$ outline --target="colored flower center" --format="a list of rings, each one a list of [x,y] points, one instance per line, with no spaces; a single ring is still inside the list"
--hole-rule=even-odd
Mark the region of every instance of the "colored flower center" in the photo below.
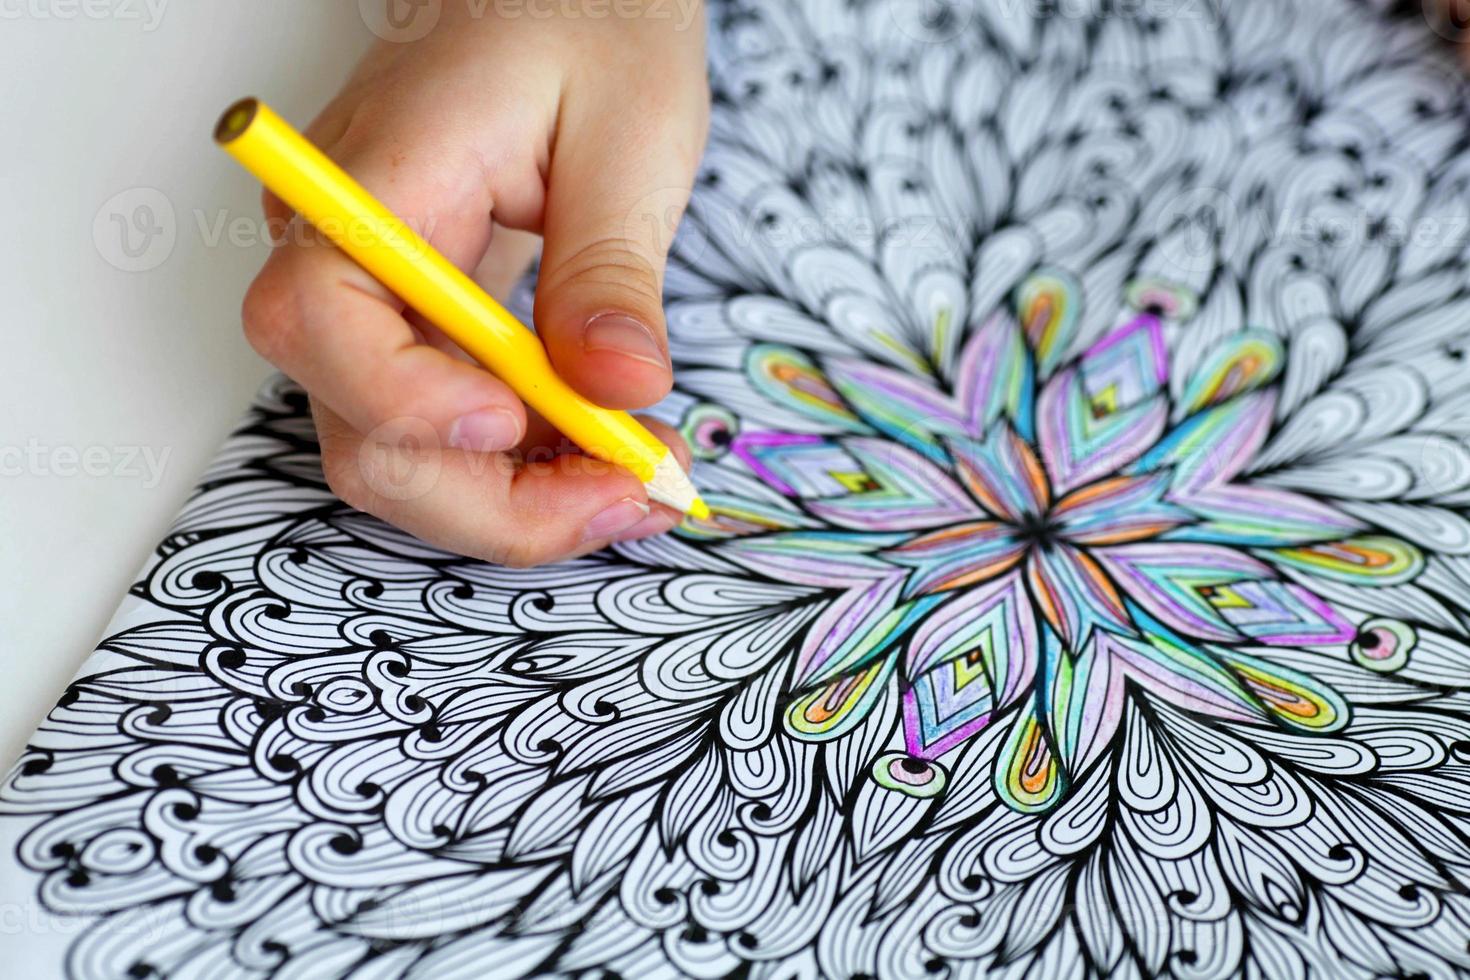
[[[1015,526],[1017,538],[1027,546],[1048,550],[1055,546],[1063,526],[1048,515],[1025,515]]]
[[[823,590],[831,600],[812,622],[792,665],[786,727],[792,736],[816,742],[842,738],[895,694],[905,751],[877,758],[872,776],[887,788],[924,797],[944,790],[946,756],[991,730],[996,792],[1017,810],[1046,809],[1107,752],[1131,696],[1231,722],[1326,733],[1347,723],[1347,702],[1300,665],[1310,656],[1349,656],[1376,669],[1397,669],[1414,644],[1413,630],[1398,622],[1354,625],[1325,600],[1316,582],[1392,585],[1416,574],[1423,557],[1403,541],[1370,534],[1363,522],[1319,500],[1246,478],[1272,430],[1284,347],[1271,332],[1245,331],[1221,341],[1184,379],[1170,379],[1170,346],[1188,331],[1194,298],[1164,283],[1138,283],[1119,327],[1081,345],[1076,283],[1062,273],[1028,279],[1016,293],[1014,317],[1003,312],[969,328],[963,343],[932,352],[930,361],[885,364],[765,344],[750,349],[745,372],[754,394],[792,422],[787,428],[736,432],[734,416],[714,406],[695,407],[684,430],[703,458],[735,461],[734,492],[712,495],[713,518],[685,525],[683,534],[724,540],[715,553],[762,575]],[[949,314],[940,313],[933,335],[948,337]]]

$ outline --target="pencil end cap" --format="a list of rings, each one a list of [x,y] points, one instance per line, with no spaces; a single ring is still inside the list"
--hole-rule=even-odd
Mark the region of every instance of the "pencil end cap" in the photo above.
[[[249,127],[254,120],[259,108],[259,101],[253,97],[243,99],[230,106],[219,119],[214,132],[216,142],[226,144],[241,136]]]

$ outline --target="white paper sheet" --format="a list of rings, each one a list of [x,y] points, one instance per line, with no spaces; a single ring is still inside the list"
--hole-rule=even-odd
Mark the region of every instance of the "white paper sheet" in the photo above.
[[[8,931],[12,942],[74,977],[661,975],[831,976],[1445,976],[1470,967],[1470,520],[1467,86],[1426,25],[1344,1],[1120,4],[1084,17],[1085,4],[955,6],[762,0],[712,10],[716,105],[710,149],[668,281],[678,391],[661,409],[691,440],[713,519],[558,568],[506,571],[440,553],[338,503],[324,489],[303,396],[282,381],[266,389],[147,568],[103,645],[37,735],[0,797],[17,846],[0,879],[73,927]]]

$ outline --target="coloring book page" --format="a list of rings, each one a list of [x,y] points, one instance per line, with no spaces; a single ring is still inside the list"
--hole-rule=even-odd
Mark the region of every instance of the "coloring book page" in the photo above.
[[[1449,49],[1419,18],[1348,0],[1096,5],[747,0],[711,8],[712,138],[667,281],[677,391],[657,410],[690,440],[711,519],[560,566],[514,571],[445,554],[336,501],[325,488],[304,395],[284,379],[269,383],[149,562],[102,643],[35,736],[0,794],[11,851],[0,864],[4,889],[74,923],[47,969],[73,977],[1092,977],[1442,977],[1470,970],[1470,298],[1470,94]]]

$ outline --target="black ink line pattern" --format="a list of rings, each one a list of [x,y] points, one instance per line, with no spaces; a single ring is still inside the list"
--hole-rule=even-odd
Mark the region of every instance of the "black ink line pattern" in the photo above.
[[[285,380],[269,383],[160,547],[106,639],[38,732],[0,794],[0,808],[27,827],[16,857],[48,909],[96,919],[69,947],[70,976],[999,976],[1446,976],[1470,971],[1470,451],[1467,88],[1428,30],[1343,0],[1109,5],[1082,17],[1078,6],[757,0],[712,9],[712,142],[669,275],[669,314],[680,387],[660,411],[689,435],[716,517],[668,536],[551,568],[514,572],[447,555],[340,504],[325,489],[304,396]]]

